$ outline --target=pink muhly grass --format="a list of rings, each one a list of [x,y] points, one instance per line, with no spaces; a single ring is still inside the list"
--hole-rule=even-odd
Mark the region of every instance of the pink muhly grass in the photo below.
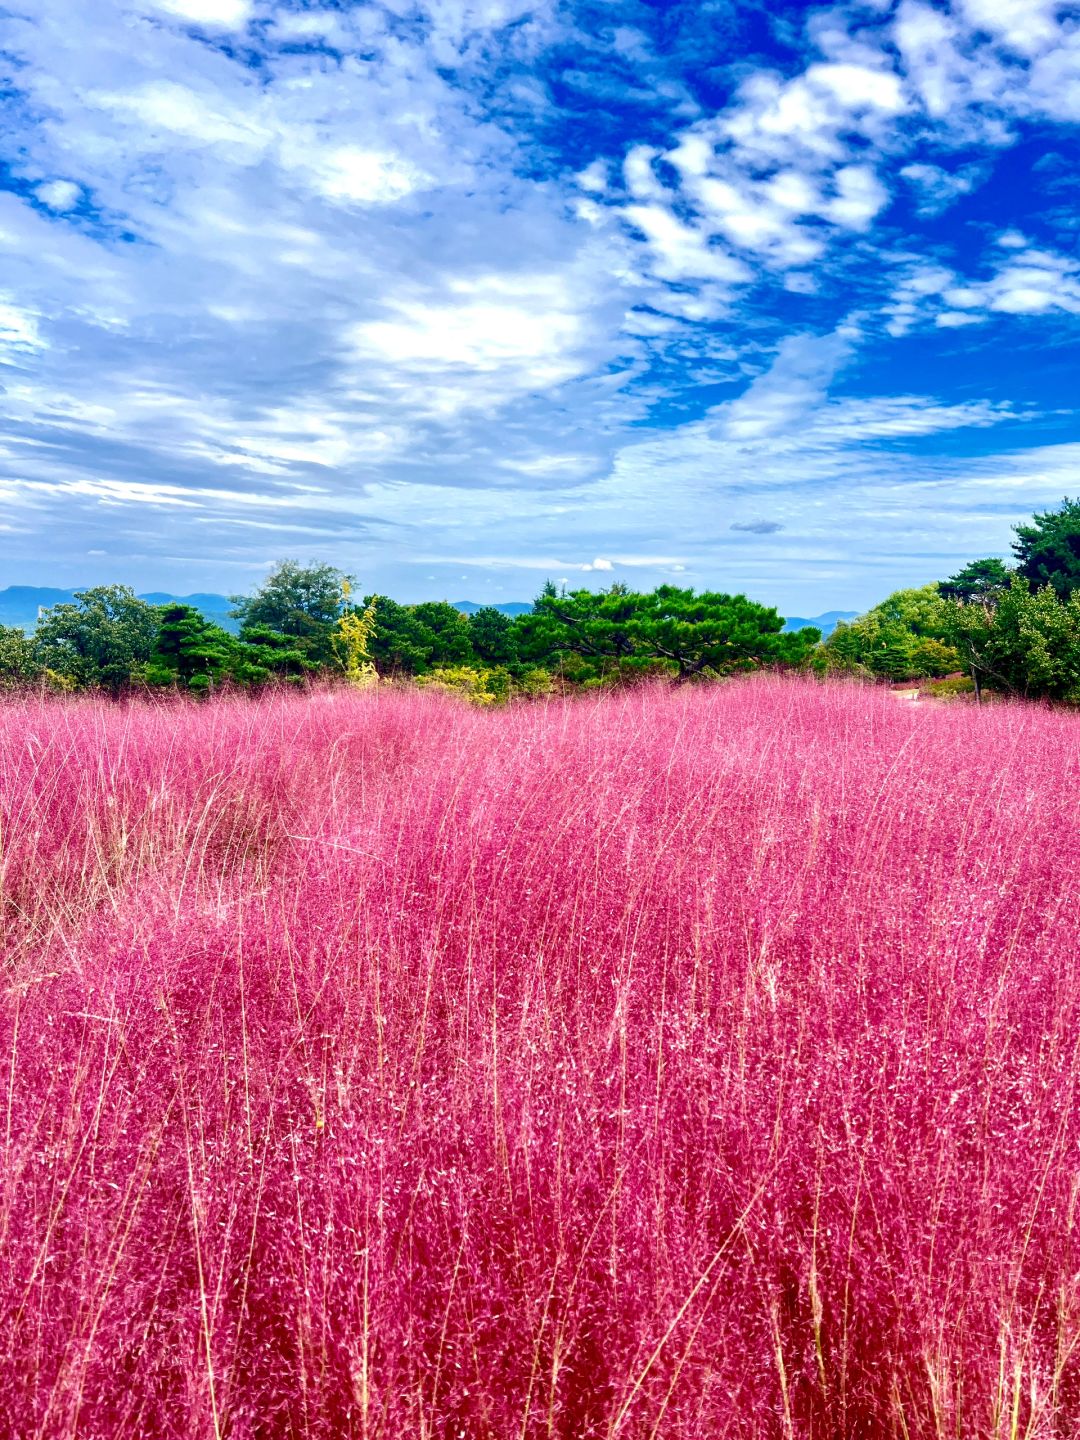
[[[700,1437],[1056,1437],[1080,1433],[1080,722],[1037,708],[903,707],[877,690],[796,682],[749,681],[479,712],[421,693],[276,696],[192,705],[13,700],[0,709],[0,909],[5,957],[0,1084],[0,1412],[18,1437],[148,1436],[696,1440]]]

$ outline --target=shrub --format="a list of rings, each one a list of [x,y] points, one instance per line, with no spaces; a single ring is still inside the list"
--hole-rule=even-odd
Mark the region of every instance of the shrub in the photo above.
[[[941,678],[937,680],[925,681],[920,685],[920,692],[924,695],[939,699],[951,699],[974,694],[974,683],[970,676],[955,675]]]
[[[506,671],[460,665],[456,666],[441,666],[416,677],[415,684],[420,688],[437,690],[478,705],[491,705],[508,697],[509,689],[509,677]]]

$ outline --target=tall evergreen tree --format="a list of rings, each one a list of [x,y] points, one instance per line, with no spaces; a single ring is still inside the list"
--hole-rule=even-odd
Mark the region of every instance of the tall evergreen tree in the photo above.
[[[220,627],[208,621],[194,607],[178,604],[162,608],[156,641],[147,670],[147,680],[152,684],[172,684],[198,692],[205,692],[219,684],[227,672],[235,645],[233,638]]]
[[[1017,572],[1034,586],[1050,585],[1059,599],[1065,599],[1080,589],[1080,500],[1066,497],[1058,509],[1034,514],[1031,523],[1015,526],[1017,539],[1013,546],[1017,559]]]
[[[990,557],[971,562],[938,586],[939,594],[946,599],[994,604],[1008,587],[1011,572],[1000,558]]]

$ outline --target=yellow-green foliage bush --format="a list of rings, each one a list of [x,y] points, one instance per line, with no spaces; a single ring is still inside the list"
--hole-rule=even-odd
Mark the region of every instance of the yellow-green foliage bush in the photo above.
[[[528,670],[513,682],[512,689],[514,693],[519,693],[532,698],[536,698],[552,694],[553,684],[551,673],[540,667],[535,667]]]
[[[517,696],[536,698],[552,693],[552,676],[543,668],[531,668],[515,678],[505,667],[478,667],[461,665],[438,667],[415,678],[415,683],[422,688],[433,688],[456,696],[473,704],[484,706],[502,704]]]
[[[942,679],[923,682],[920,687],[921,693],[932,698],[943,699],[952,699],[957,697],[974,693],[974,683],[969,675],[947,677]]]
[[[436,689],[456,696],[473,704],[486,706],[505,701],[509,696],[509,676],[505,670],[460,665],[439,667],[416,677],[415,682],[419,687]]]
[[[370,644],[376,630],[376,607],[378,597],[374,597],[362,611],[351,605],[351,585],[346,581],[343,585],[343,610],[330,641],[336,658],[348,682],[361,690],[378,684],[378,677],[370,652]]]

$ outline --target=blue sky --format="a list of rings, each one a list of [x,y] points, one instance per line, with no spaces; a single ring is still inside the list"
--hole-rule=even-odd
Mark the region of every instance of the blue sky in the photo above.
[[[867,606],[895,587],[941,578],[972,556],[1006,552],[1014,522],[1080,488],[1080,143],[1080,9],[1050,0],[876,0],[828,6],[714,0],[626,3],[622,0],[93,0],[0,0],[0,182],[0,584],[126,581],[140,588],[249,590],[278,556],[328,559],[398,598],[530,599],[544,580],[739,589],[792,613]]]

